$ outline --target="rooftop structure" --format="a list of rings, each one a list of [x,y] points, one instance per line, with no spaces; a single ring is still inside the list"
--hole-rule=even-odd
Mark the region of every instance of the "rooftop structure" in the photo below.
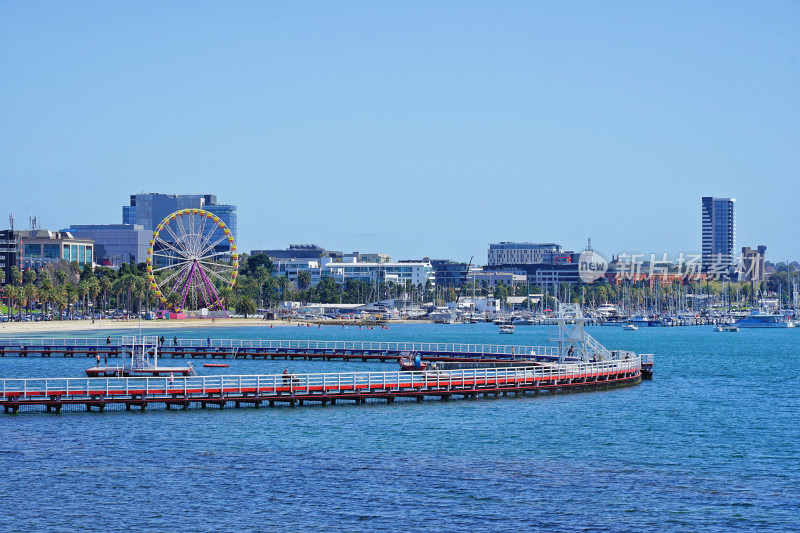
[[[323,262],[328,262],[321,259],[325,258],[336,259],[341,259],[344,254],[340,251],[327,250],[315,244],[292,244],[286,249],[271,249],[251,250],[251,255],[264,254],[268,255],[273,261],[295,259],[311,259]]]

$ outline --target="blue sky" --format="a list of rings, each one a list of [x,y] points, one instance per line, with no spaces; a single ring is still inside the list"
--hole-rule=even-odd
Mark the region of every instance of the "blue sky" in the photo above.
[[[33,214],[53,230],[76,223],[118,223],[129,194],[141,192],[216,194],[221,202],[238,205],[240,249],[285,247],[290,243],[316,243],[335,250],[389,253],[395,259],[427,256],[485,263],[488,243],[509,240],[558,243],[581,250],[589,236],[598,252],[694,252],[700,249],[700,196],[737,197],[737,246],[768,245],[767,260],[800,259],[798,202],[800,158],[800,8],[799,2],[321,2],[0,2],[0,217],[13,211],[18,223]]]

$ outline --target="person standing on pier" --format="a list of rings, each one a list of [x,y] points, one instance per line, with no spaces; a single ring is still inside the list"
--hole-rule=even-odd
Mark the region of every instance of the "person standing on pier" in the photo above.
[[[207,346],[210,347],[211,347],[211,340],[209,336],[207,339]]]
[[[96,366],[99,367],[100,365],[100,354],[98,353],[96,353]]]
[[[106,343],[108,347],[111,344],[110,337],[109,335],[107,338],[107,342]]]
[[[176,335],[173,340],[173,346],[177,346],[178,344],[178,340]]]

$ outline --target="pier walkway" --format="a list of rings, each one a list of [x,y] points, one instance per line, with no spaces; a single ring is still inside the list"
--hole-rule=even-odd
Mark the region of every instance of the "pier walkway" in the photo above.
[[[257,359],[262,358],[275,359],[372,360],[384,362],[397,360],[401,355],[410,353],[419,354],[422,360],[457,362],[477,359],[507,361],[521,360],[554,361],[558,358],[558,346],[539,346],[445,343],[333,341],[301,340],[199,339],[170,339],[158,348],[158,357],[163,358]],[[12,356],[25,357],[33,356],[92,357],[121,357],[124,351],[121,337],[103,338],[10,338],[0,339],[0,357]]]
[[[384,400],[390,403],[398,399],[424,400],[429,398],[448,399],[455,397],[474,399],[481,395],[492,396],[616,387],[638,383],[642,380],[641,357],[630,352],[622,352],[619,359],[596,362],[526,365],[498,368],[409,372],[358,372],[288,375],[245,375],[170,377],[7,379],[0,380],[0,403],[6,413],[16,413],[20,410],[49,411],[107,409],[158,408],[162,409],[216,406],[222,408],[229,406],[302,405],[313,402],[322,405],[344,402],[365,403],[369,401]]]

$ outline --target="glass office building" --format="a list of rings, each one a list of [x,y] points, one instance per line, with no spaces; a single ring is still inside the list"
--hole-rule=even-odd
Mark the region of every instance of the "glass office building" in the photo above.
[[[202,209],[212,213],[220,218],[230,231],[235,242],[238,238],[237,210],[236,206],[224,204],[218,204],[216,195],[170,195],[155,193],[131,195],[129,206],[123,206],[123,223],[141,225],[150,235],[163,220],[174,212],[185,209]],[[211,241],[223,241],[224,234],[222,229],[217,229],[211,237]],[[226,243],[217,246],[217,251],[227,251]],[[160,235],[163,240],[172,241],[169,235]],[[156,249],[160,248],[156,244]]]
[[[90,239],[94,241],[95,262],[102,265],[118,267],[123,263],[135,262],[140,264],[146,260],[148,244],[152,232],[145,229],[142,225],[134,224],[110,224],[108,225],[73,225],[66,230],[74,236],[80,238]]]

